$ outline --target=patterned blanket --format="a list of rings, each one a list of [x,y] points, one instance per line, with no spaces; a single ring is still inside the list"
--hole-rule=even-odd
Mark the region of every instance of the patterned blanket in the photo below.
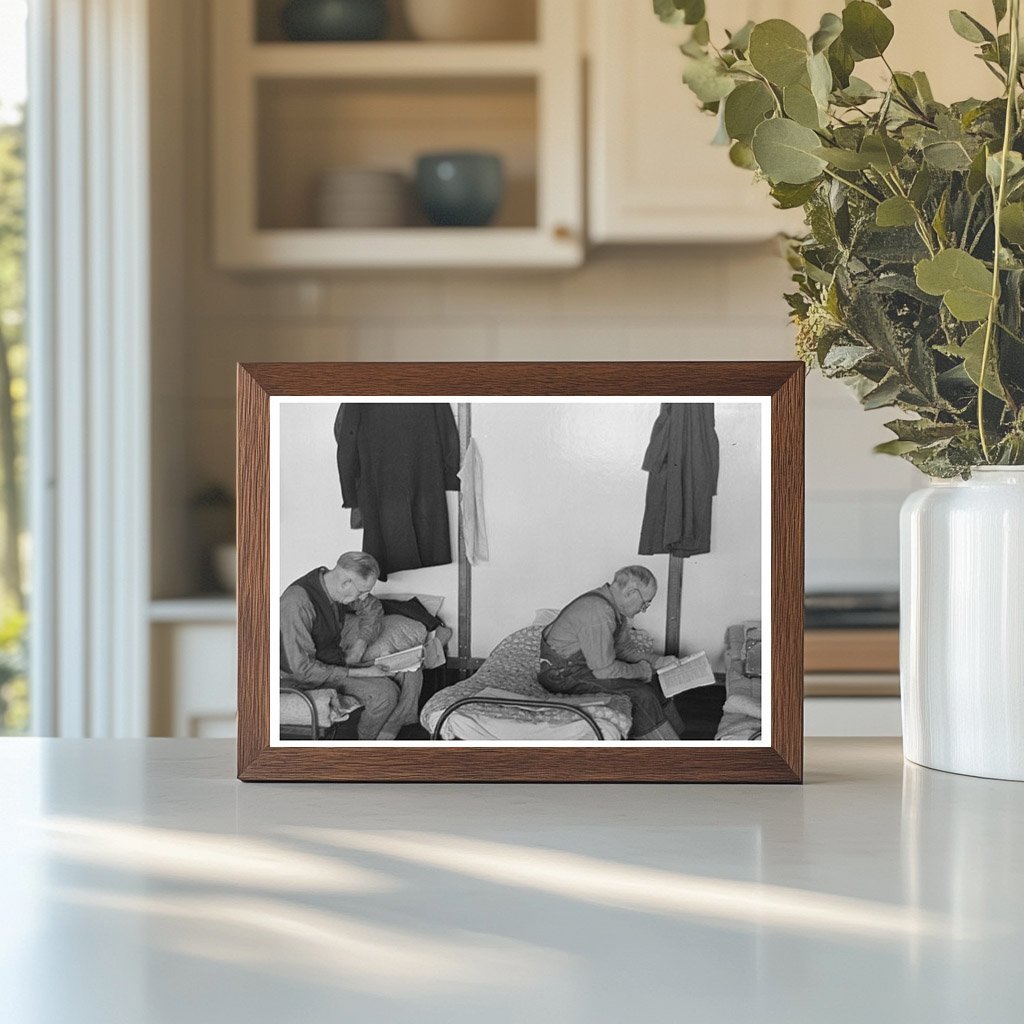
[[[631,705],[627,696],[616,694],[554,695],[544,689],[537,680],[539,670],[541,625],[534,625],[519,630],[502,640],[477,672],[465,680],[438,692],[425,704],[420,716],[421,725],[431,732],[442,713],[457,700],[476,695],[488,688],[509,691],[530,699],[559,701],[583,707],[596,721],[605,739],[615,740],[625,738],[631,726]],[[579,716],[560,708],[542,709],[492,705],[467,705],[476,720],[485,715],[506,722],[510,720],[522,723],[522,733],[515,738],[527,740],[542,737],[530,734],[551,726],[564,726],[572,722],[581,722]],[[456,739],[453,721],[460,713],[456,712],[442,726],[442,739]]]

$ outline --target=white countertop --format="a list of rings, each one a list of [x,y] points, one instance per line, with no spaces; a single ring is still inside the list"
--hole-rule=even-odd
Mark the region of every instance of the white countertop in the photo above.
[[[745,1022],[1005,1022],[1019,1020],[1024,999],[1024,785],[947,775],[903,763],[895,740],[809,740],[806,786],[243,785],[236,782],[231,741],[0,740],[0,876],[3,882],[0,967],[3,1019],[13,1024],[316,1021],[388,1022]]]

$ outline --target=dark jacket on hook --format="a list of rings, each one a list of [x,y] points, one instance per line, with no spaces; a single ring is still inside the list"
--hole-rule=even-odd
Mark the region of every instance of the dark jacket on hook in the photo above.
[[[360,509],[364,532],[363,550],[378,559],[385,580],[388,573],[452,562],[445,490],[459,490],[458,474],[460,454],[458,429],[449,403],[392,403],[346,403],[340,408],[335,425],[338,468],[344,507]]]
[[[664,403],[654,425],[650,442],[644,457],[643,468],[649,474],[639,553],[645,555],[667,553],[684,557],[709,552],[711,544],[712,500],[717,491],[719,467],[719,442],[715,431],[713,403]]]

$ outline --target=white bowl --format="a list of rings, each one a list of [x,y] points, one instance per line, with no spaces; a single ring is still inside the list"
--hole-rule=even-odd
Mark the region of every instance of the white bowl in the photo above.
[[[361,229],[394,228],[403,226],[406,220],[408,184],[404,176],[397,172],[376,170],[368,168],[335,168],[324,173],[319,182],[316,198],[316,224],[324,228]]]

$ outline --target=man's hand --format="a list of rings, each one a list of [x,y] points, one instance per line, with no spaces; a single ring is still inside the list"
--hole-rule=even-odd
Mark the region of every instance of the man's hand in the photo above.
[[[364,640],[357,640],[352,645],[346,655],[346,664],[351,666],[358,665],[362,660],[368,645]]]
[[[656,671],[669,666],[675,663],[677,659],[671,656],[662,656],[655,659],[652,664],[655,671]]]
[[[643,678],[644,681],[651,681],[653,677],[653,669],[651,663],[645,660],[639,663],[643,666],[644,673]]]

